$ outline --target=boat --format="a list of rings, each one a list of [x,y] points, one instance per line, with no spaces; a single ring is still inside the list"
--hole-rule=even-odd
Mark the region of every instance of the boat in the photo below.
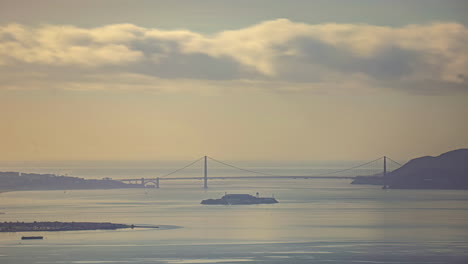
[[[271,204],[278,203],[278,202],[275,198],[271,197],[259,197],[257,192],[257,196],[255,196],[248,194],[225,194],[222,198],[218,199],[211,199],[203,200],[202,199],[201,204],[210,205],[239,205],[262,204]]]
[[[25,240],[42,240],[43,238],[43,236],[22,236],[22,238],[20,239]]]

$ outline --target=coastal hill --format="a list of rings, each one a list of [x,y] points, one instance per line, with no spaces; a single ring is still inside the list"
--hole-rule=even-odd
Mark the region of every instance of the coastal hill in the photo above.
[[[387,174],[387,182],[388,188],[395,189],[468,189],[468,149],[460,149],[448,152],[436,157],[426,156],[411,160],[400,168]]]
[[[100,180],[86,179],[75,177],[62,176],[51,174],[20,173],[18,172],[0,172],[0,190],[6,191],[21,190],[60,190],[83,189],[104,189],[127,188],[140,188],[144,186],[138,184],[127,184],[107,178]]]

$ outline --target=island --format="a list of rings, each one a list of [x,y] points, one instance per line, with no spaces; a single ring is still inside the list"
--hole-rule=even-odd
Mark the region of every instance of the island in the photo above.
[[[134,225],[118,224],[111,223],[105,222],[106,223],[83,222],[31,222],[27,223],[23,222],[4,222],[0,223],[0,232],[20,232],[43,231],[71,231],[94,230],[112,230],[139,227]]]
[[[440,155],[435,157],[430,156],[426,156],[413,159],[394,171],[390,172],[384,177],[380,175],[356,177],[352,184],[366,184],[381,185],[386,189],[468,189],[468,149],[458,149]]]
[[[257,197],[247,194],[227,194],[222,197],[223,198],[217,199],[210,199],[204,200],[200,203],[202,204],[209,205],[239,205],[262,204],[271,204],[278,203],[278,201],[274,198],[268,198],[258,197],[258,193],[257,192]]]
[[[0,172],[0,191],[38,190],[62,190],[85,189],[106,189],[129,188],[144,188],[143,184],[128,184],[109,178],[105,178],[101,180],[95,179],[86,179],[82,178],[51,174],[24,173],[16,172]]]

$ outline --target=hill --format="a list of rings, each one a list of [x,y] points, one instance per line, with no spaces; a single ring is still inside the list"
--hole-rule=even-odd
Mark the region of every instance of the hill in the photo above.
[[[102,180],[86,179],[75,177],[62,176],[51,174],[20,173],[18,172],[0,172],[0,190],[8,191],[19,190],[61,190],[84,189],[103,189],[126,188],[139,188],[144,186],[137,184],[127,184],[107,178]]]
[[[448,152],[436,157],[426,156],[411,160],[400,168],[387,174],[387,187],[393,189],[468,189],[468,149],[460,149]]]

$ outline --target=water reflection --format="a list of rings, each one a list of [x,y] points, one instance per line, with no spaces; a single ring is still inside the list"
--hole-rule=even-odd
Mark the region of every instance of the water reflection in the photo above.
[[[149,189],[46,191],[9,192],[0,194],[3,221],[82,221],[109,222],[142,225],[160,225],[161,229],[145,229],[102,231],[41,232],[33,234],[45,236],[45,240],[20,242],[19,237],[30,234],[0,233],[0,262],[5,263],[241,263],[307,263],[313,262],[342,263],[351,260],[355,262],[389,263],[402,262],[423,263],[462,263],[468,261],[468,194],[464,191],[436,191],[382,190],[378,187],[370,187],[350,185],[348,180],[301,180],[247,182],[240,180],[228,182],[214,180],[207,192],[197,187],[193,181],[174,183],[161,189]],[[274,194],[280,203],[270,205],[210,206],[199,204],[202,199],[221,197],[225,192],[254,194],[258,191],[265,196]]]

